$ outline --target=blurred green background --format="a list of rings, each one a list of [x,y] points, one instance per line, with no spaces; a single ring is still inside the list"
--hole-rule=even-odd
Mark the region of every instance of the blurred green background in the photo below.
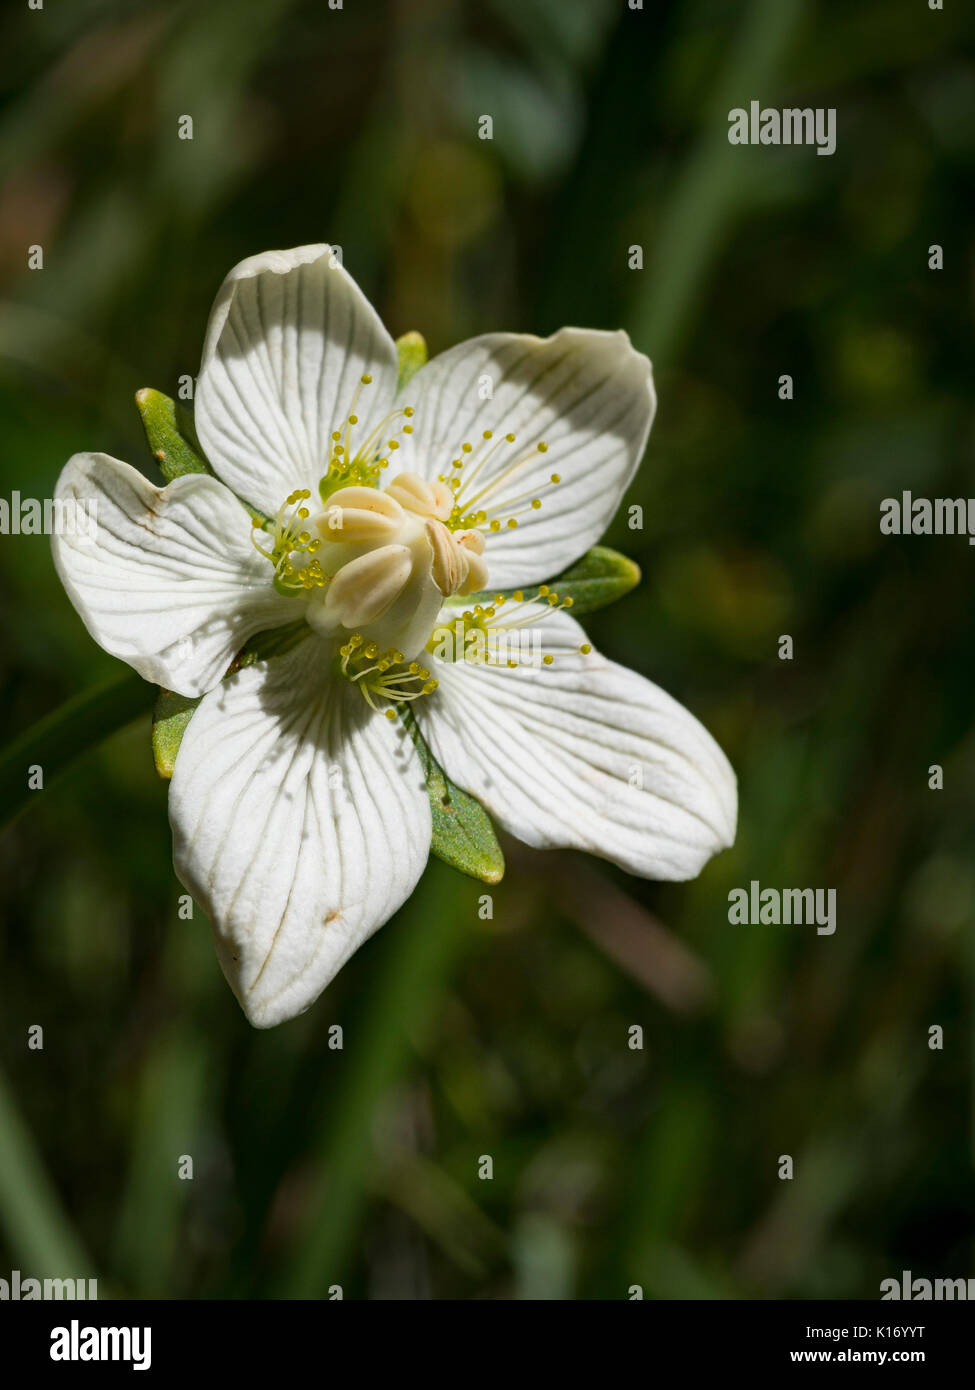
[[[78,0],[8,8],[0,70],[0,495],[47,496],[72,451],[101,449],[152,471],[132,393],[195,372],[212,295],[236,260],[269,248],[332,240],[394,334],[419,328],[434,352],[478,331],[624,326],[656,363],[660,410],[645,464],[627,500],[644,505],[645,529],[609,534],[644,567],[642,588],[588,622],[595,641],[685,702],[721,740],[740,776],[738,844],[687,886],[637,882],[594,860],[507,848],[509,867],[489,923],[477,919],[479,885],[433,862],[413,900],[359,952],[309,1014],[268,1034],[251,1031],[218,971],[205,919],[179,920],[163,785],[153,773],[145,717],[86,754],[0,840],[3,910],[0,987],[0,1274],[98,1276],[103,1292],[165,1297],[328,1296],[387,1298],[623,1298],[636,1282],[648,1298],[876,1298],[885,1276],[973,1276],[975,909],[972,551],[962,538],[881,537],[878,502],[907,488],[926,496],[973,495],[972,329],[975,180],[975,17],[957,0],[932,13],[924,0],[649,0],[635,13],[621,0],[349,0],[335,12],[319,0]],[[6,739],[119,667],[93,645],[57,583],[45,538],[2,536],[1,718]],[[837,107],[838,151],[729,147],[727,110],[750,102]],[[755,877],[764,885],[836,887],[838,931],[728,925],[727,892]],[[27,1050],[29,1025],[44,1025],[45,1050]],[[795,376],[795,401],[778,400],[780,374]],[[945,270],[928,270],[929,244],[944,245]],[[194,1181],[176,1179],[179,1155],[194,1156]],[[795,660],[777,659],[779,634],[794,636]],[[794,1156],[795,1180],[778,1180],[778,1155]],[[479,115],[493,115],[494,141],[476,138]],[[31,244],[44,246],[44,271],[26,269]],[[182,114],[194,116],[194,141],[176,139]],[[944,791],[927,789],[933,763],[944,765]],[[477,1179],[480,1155],[494,1157],[494,1180]],[[944,1027],[944,1050],[928,1050],[931,1025]]]

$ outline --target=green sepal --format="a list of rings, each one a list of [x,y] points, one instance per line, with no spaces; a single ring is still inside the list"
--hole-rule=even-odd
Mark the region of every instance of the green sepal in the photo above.
[[[151,739],[154,762],[158,776],[171,780],[181,742],[193,713],[203,697],[187,697],[161,687],[153,710]],[[260,660],[265,660],[290,650],[312,633],[307,623],[302,620],[277,629],[265,631],[250,639],[235,657],[224,678]]]
[[[426,362],[428,356],[426,342],[420,333],[412,331],[403,335],[396,340],[396,345],[399,363],[397,389],[401,390]]]
[[[188,420],[178,418],[176,403],[166,395],[151,388],[142,388],[136,394],[135,399],[143,424],[149,446],[167,482],[189,473],[212,473],[210,467],[187,437],[192,432]]]
[[[466,875],[488,884],[495,884],[501,881],[506,866],[491,818],[477,800],[453,784],[434,757],[420,731],[414,715],[408,706],[399,706],[399,713],[416,747],[426,779],[432,815],[432,835],[431,850],[437,857]]]
[[[160,687],[152,716],[151,742],[156,774],[165,779],[171,779],[180,745],[187,726],[193,713],[203,697],[187,697]]]
[[[520,591],[526,601],[538,597],[539,587],[547,587],[561,599],[572,597],[570,612],[575,616],[595,611],[621,598],[637,585],[641,577],[640,568],[634,561],[607,547],[595,546],[582,558],[544,586],[524,586]],[[470,607],[478,602],[488,607],[499,592],[509,600],[516,591],[509,589],[488,591],[465,597],[463,606]]]

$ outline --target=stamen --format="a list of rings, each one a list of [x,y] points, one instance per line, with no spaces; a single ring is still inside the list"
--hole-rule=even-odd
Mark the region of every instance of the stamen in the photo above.
[[[359,692],[369,707],[378,712],[378,702],[388,702],[391,706],[412,701],[433,693],[438,687],[437,679],[430,679],[430,671],[415,661],[406,666],[402,652],[393,647],[381,652],[376,643],[364,643],[361,634],[355,633],[339,650],[338,670]],[[385,709],[384,713],[391,718],[396,718],[395,709]]]
[[[329,581],[314,556],[322,544],[298,523],[309,518],[309,509],[303,505],[312,495],[306,488],[291,492],[279,509],[273,524],[273,530],[268,533],[268,525],[256,518],[252,519],[251,540],[256,550],[274,566],[274,584],[288,594],[324,587]],[[258,532],[265,536],[270,535],[270,550],[258,542]]]
[[[478,487],[488,464],[503,447],[516,442],[516,435],[511,431],[497,438],[492,430],[485,430],[475,444],[465,440],[461,445],[459,457],[452,460],[451,469],[455,470],[439,477],[454,493],[454,505],[446,524],[450,530],[483,530],[496,534],[503,528],[516,529],[520,517],[529,515],[543,505],[538,486],[505,501],[503,514],[489,515],[491,500],[510,484],[516,474],[548,449],[546,441],[540,441],[531,449],[517,456],[484,484]],[[557,485],[562,479],[559,474],[551,474],[547,486]]]
[[[388,465],[390,455],[401,447],[396,437],[382,438],[392,432],[413,433],[412,424],[402,424],[398,432],[393,428],[396,420],[413,418],[413,407],[401,407],[391,411],[370,430],[360,442],[355,442],[353,437],[360,420],[358,404],[363,388],[371,385],[373,377],[365,372],[356,386],[350,406],[341,426],[331,431],[331,453],[326,474],[319,483],[319,491],[323,502],[327,502],[332,493],[345,486],[378,486],[381,473]]]

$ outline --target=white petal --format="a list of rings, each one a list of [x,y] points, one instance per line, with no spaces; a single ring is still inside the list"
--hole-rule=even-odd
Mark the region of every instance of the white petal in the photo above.
[[[353,447],[390,410],[397,377],[396,348],[371,305],[325,244],[254,255],[233,268],[217,295],[209,321],[195,399],[195,421],[200,440],[216,473],[237,493],[266,514],[273,515],[293,488],[306,487],[317,497],[317,484],[328,468],[331,432],[345,424],[362,374],[372,374],[372,384],[362,388],[355,411],[359,421],[352,435]]]
[[[516,434],[515,444],[502,443],[458,496],[463,504],[520,459],[528,459],[479,505],[502,522],[501,531],[488,535],[485,553],[492,588],[548,580],[584,553],[605,531],[643,455],[656,405],[650,362],[633,348],[626,334],[566,328],[547,338],[501,333],[475,338],[441,354],[418,372],[403,392],[402,401],[415,407],[408,465],[429,477],[447,476],[465,441],[475,449],[461,475],[470,477],[478,457],[508,433]],[[519,513],[516,530],[504,524],[514,511]],[[543,504],[536,511],[529,506],[535,496]],[[545,453],[536,452],[539,441],[549,445]],[[482,440],[485,429],[494,433],[489,443]],[[562,478],[556,486],[549,481],[553,472]],[[484,400],[488,383],[493,394]]]
[[[78,527],[53,535],[52,546],[55,563],[64,587],[92,636],[104,649],[126,661],[146,679],[188,696],[201,694],[217,683],[242,645],[257,632],[302,618],[305,610],[300,600],[284,598],[273,589],[271,564],[255,550],[251,540],[251,517],[225,485],[209,475],[189,473],[158,489],[131,466],[103,454],[84,453],[73,456],[62,471],[54,498],[96,518],[92,537]]]
[[[393,914],[415,886],[426,862],[432,833],[429,801],[415,751],[400,725],[372,712],[349,682],[329,677],[330,646],[314,636],[283,656],[241,670],[204,698],[190,722],[178,755],[169,797],[176,872],[210,917],[220,964],[251,1023],[267,1028],[307,1010],[358,946]]]
[[[647,680],[593,652],[585,656],[578,652],[586,634],[567,614],[550,612],[539,627],[545,651],[555,656],[552,666],[502,666],[433,660],[440,689],[417,703],[417,715],[434,754],[451,778],[481,802],[508,831],[535,847],[570,846],[607,858],[636,874],[650,878],[683,880],[694,877],[713,854],[733,843],[737,811],[735,778],[726,758],[704,727],[682,706]]]

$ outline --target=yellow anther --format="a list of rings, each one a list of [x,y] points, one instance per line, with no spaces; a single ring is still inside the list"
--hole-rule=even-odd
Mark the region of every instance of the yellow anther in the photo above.
[[[549,446],[544,441],[538,442],[537,448],[538,452],[543,453],[547,452]]]
[[[551,483],[555,484],[559,484],[561,481],[561,475],[553,473],[550,479]]]
[[[543,657],[543,665],[551,665],[554,659],[552,655],[548,654]]]
[[[384,712],[386,718],[392,721],[396,721],[397,715],[395,709],[389,708]]]
[[[538,587],[538,596],[543,597],[547,596],[550,592],[549,586],[543,584]]]
[[[365,385],[371,384],[372,380],[371,374],[365,372],[360,379],[362,384]]]
[[[590,654],[592,649],[590,644],[585,643],[580,646],[580,653],[584,655]]]

